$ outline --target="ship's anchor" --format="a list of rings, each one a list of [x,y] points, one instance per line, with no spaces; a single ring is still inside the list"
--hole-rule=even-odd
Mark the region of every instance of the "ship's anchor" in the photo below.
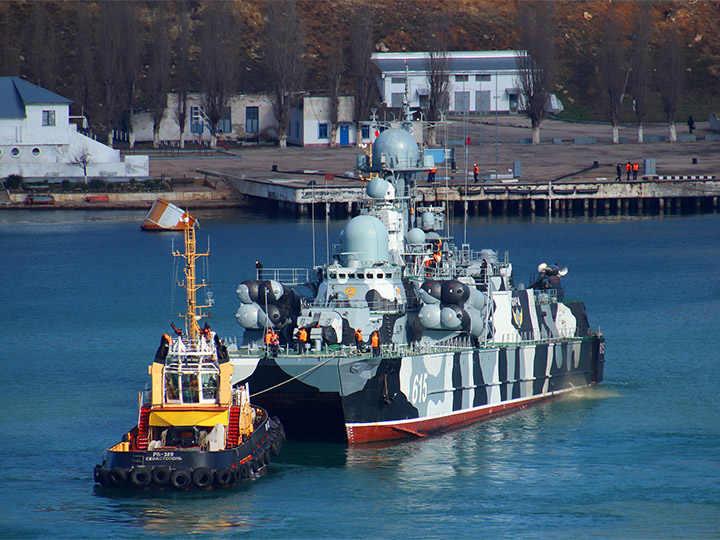
[[[393,397],[390,397],[388,392],[387,377],[387,371],[382,376],[382,388],[383,386],[382,399],[383,403],[387,405],[394,403],[394,398],[396,394],[393,395]]]

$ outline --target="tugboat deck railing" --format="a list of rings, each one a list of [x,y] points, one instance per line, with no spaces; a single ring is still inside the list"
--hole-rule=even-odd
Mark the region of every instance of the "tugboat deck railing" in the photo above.
[[[298,285],[307,283],[318,282],[318,277],[317,270],[306,268],[265,268],[256,271],[256,279],[261,280],[272,280],[283,284],[292,285]]]

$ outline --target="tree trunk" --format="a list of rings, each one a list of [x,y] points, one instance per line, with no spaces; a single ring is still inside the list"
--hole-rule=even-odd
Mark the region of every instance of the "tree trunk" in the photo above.
[[[535,145],[539,145],[540,143],[540,126],[539,124],[537,125],[533,125],[532,128],[532,144]]]
[[[160,139],[159,134],[159,130],[155,129],[154,131],[153,138],[153,147],[157,149],[158,148],[159,148]]]
[[[426,133],[425,140],[428,146],[435,146],[436,144],[436,127],[433,125],[428,125],[427,128]]]
[[[644,143],[643,124],[639,122],[637,130],[637,142],[640,143]]]
[[[113,131],[112,129],[108,131],[107,138],[107,145],[112,148],[113,146],[114,138]]]
[[[209,144],[211,149],[215,149],[217,146],[217,138],[215,135],[211,135],[210,138]]]
[[[281,148],[286,148],[287,146],[287,134],[282,132],[279,136],[278,145]]]
[[[338,130],[338,126],[339,127],[337,123],[333,123],[331,128],[330,141],[330,147],[334,147],[333,148],[337,146],[336,141],[337,134]]]
[[[179,144],[181,149],[184,149],[185,147],[185,132],[183,131],[180,132]]]
[[[360,123],[357,124],[356,135],[356,146],[358,146],[359,147],[362,143],[363,145],[362,136],[362,127],[361,127]]]
[[[135,134],[133,126],[131,126],[129,132],[129,147],[131,150],[134,149],[135,139]]]
[[[668,128],[669,142],[673,142],[673,143],[677,141],[676,126],[674,121],[669,121],[668,124]]]
[[[613,123],[612,126],[612,143],[615,144],[619,144],[619,129],[617,123]]]

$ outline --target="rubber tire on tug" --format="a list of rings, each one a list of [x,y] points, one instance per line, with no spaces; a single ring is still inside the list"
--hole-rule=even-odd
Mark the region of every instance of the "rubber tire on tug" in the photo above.
[[[246,479],[251,477],[253,472],[252,469],[251,465],[248,463],[244,463],[241,467],[241,477]]]
[[[107,478],[109,483],[115,486],[121,486],[125,484],[127,480],[128,474],[123,468],[116,467],[108,471]]]
[[[150,468],[144,467],[136,467],[131,470],[129,478],[131,483],[135,486],[139,488],[143,488],[148,486],[152,480],[152,473]]]
[[[233,470],[226,468],[215,472],[215,483],[220,487],[224,487],[228,485],[233,479]]]
[[[241,469],[241,464],[233,469],[232,470],[232,482],[234,483],[238,483],[241,478],[243,477]]]
[[[171,475],[170,467],[161,466],[153,467],[152,474],[152,479],[155,484],[159,486],[163,486],[169,483]]]
[[[94,482],[102,484],[100,485],[105,485],[107,481],[107,470],[99,464],[94,467]]]
[[[214,476],[213,472],[210,468],[204,467],[199,468],[195,469],[192,475],[192,481],[195,486],[200,489],[206,489],[212,484]]]
[[[192,476],[189,470],[183,469],[179,469],[172,472],[170,479],[171,484],[177,489],[187,489],[191,486],[192,480]]]

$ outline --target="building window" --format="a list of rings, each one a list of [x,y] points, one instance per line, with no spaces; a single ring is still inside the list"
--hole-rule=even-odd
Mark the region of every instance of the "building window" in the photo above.
[[[326,123],[320,123],[318,126],[319,129],[318,134],[318,138],[321,139],[328,139],[328,124]]]
[[[458,82],[468,82],[468,75],[455,75],[455,81]]]
[[[404,93],[392,93],[391,96],[391,107],[394,108],[399,108],[403,106]]]
[[[427,109],[428,107],[429,102],[427,94],[419,94],[419,106],[424,109]]]
[[[42,126],[56,126],[55,114],[55,110],[42,110]]]
[[[370,128],[369,124],[362,124],[361,127],[361,138],[366,139],[370,138]]]
[[[202,134],[204,129],[204,126],[202,110],[199,106],[193,106],[190,108],[191,116],[191,133]]]
[[[391,83],[394,84],[405,84],[406,80],[404,77],[392,77],[391,79]]]
[[[15,157],[19,156],[20,152],[19,148],[15,147],[14,146],[11,150],[11,154],[14,158]]]
[[[247,106],[246,109],[246,124],[245,129],[246,133],[259,133],[259,106]]]
[[[39,156],[40,154],[40,149],[36,147],[32,149],[32,152],[33,156]]]
[[[231,114],[231,109],[229,106],[224,108],[223,115],[218,124],[218,133],[229,133],[232,131]]]
[[[491,75],[489,74],[482,74],[480,75],[476,75],[475,78],[476,81],[480,81],[487,82],[491,81]]]

